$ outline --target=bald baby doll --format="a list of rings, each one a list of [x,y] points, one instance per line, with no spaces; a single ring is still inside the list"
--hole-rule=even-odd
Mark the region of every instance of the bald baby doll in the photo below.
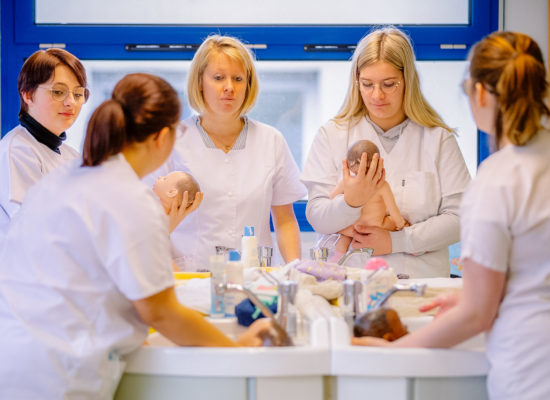
[[[175,200],[178,204],[182,202],[184,192],[188,191],[188,204],[184,207],[187,208],[192,205],[197,193],[200,192],[200,187],[196,180],[188,173],[181,171],[174,171],[167,175],[158,177],[153,187],[153,190],[160,199],[162,206],[168,214]]]
[[[397,206],[389,184],[385,181],[378,191],[374,194],[362,208],[361,215],[356,223],[338,232],[341,236],[336,245],[337,256],[340,256],[348,251],[354,232],[354,225],[358,224],[368,226],[377,226],[391,231],[400,230],[408,223],[402,216]],[[350,171],[356,175],[359,167],[361,157],[363,153],[367,153],[367,172],[374,154],[379,154],[379,149],[372,141],[366,140],[359,140],[349,148],[347,156],[347,161]],[[343,180],[340,180],[330,196],[331,199],[344,192]]]
[[[179,207],[184,213],[183,217],[189,212],[191,212],[198,207],[202,200],[202,196],[198,182],[189,174],[182,171],[175,171],[165,176],[159,176],[153,186],[153,190],[159,198],[164,209],[170,218],[170,232],[173,231],[182,218],[177,216],[172,212],[174,206]],[[186,190],[188,193],[188,200],[185,206],[181,204],[183,200]],[[180,268],[173,261],[172,267],[175,272],[179,272]],[[174,214],[174,219],[171,218]]]

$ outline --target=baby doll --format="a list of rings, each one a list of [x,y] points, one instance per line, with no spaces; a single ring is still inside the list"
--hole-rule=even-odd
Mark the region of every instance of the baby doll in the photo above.
[[[167,175],[158,177],[152,189],[159,198],[166,213],[170,216],[170,212],[174,202],[181,203],[183,200],[184,191],[188,191],[188,201],[186,205],[181,205],[180,208],[187,209],[195,202],[196,194],[201,191],[199,185],[191,175],[182,171],[174,171]],[[173,270],[177,272],[185,268],[185,264],[190,262],[183,257],[176,257],[173,262]],[[170,219],[170,233],[177,225],[178,221]],[[203,198],[199,196],[197,206]]]
[[[188,203],[185,208],[189,207],[193,202],[197,192],[200,192],[200,187],[196,180],[188,173],[181,171],[174,171],[167,175],[158,177],[153,187],[153,190],[159,198],[163,207],[167,213],[170,211],[173,201],[182,202],[184,191],[188,191]]]
[[[383,186],[375,193],[363,207],[360,218],[355,224],[359,224],[367,226],[376,226],[381,227],[387,230],[401,230],[407,223],[401,214],[397,206],[392,192],[388,183],[384,182]],[[372,142],[368,140],[358,140],[348,149],[347,160],[350,171],[354,174],[357,174],[361,157],[363,153],[367,153],[367,171],[374,155],[379,152],[378,147]],[[352,225],[338,232],[341,236],[336,245],[336,249],[337,257],[347,252],[354,233],[354,226]],[[330,196],[331,199],[340,194],[344,194],[343,180],[340,180]]]
[[[408,333],[407,327],[403,325],[396,311],[391,308],[384,308],[368,311],[358,316],[355,321],[354,326],[354,337],[370,336],[382,338],[388,341],[394,341]]]

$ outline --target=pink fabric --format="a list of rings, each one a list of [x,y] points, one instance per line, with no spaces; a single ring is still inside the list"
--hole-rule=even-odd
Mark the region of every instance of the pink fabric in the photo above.
[[[373,258],[369,258],[365,265],[365,269],[370,270],[376,270],[380,268],[387,268],[388,266],[385,260],[381,258],[377,257],[371,257]]]

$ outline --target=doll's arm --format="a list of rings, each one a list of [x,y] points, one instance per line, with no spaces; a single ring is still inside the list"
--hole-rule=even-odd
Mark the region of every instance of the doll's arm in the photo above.
[[[398,208],[394,197],[390,187],[387,181],[381,190],[382,196],[387,209],[391,218],[395,224],[395,229],[400,230],[406,225],[406,221],[401,214]]]

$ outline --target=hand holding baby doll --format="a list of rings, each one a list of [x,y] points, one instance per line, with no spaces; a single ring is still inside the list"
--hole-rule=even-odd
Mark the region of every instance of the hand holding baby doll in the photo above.
[[[200,190],[199,185],[193,177],[185,172],[181,171],[175,171],[165,176],[160,176],[153,186],[153,190],[159,198],[164,209],[169,217],[169,224],[170,234],[174,230],[185,217],[198,208],[203,198],[203,194]]]

